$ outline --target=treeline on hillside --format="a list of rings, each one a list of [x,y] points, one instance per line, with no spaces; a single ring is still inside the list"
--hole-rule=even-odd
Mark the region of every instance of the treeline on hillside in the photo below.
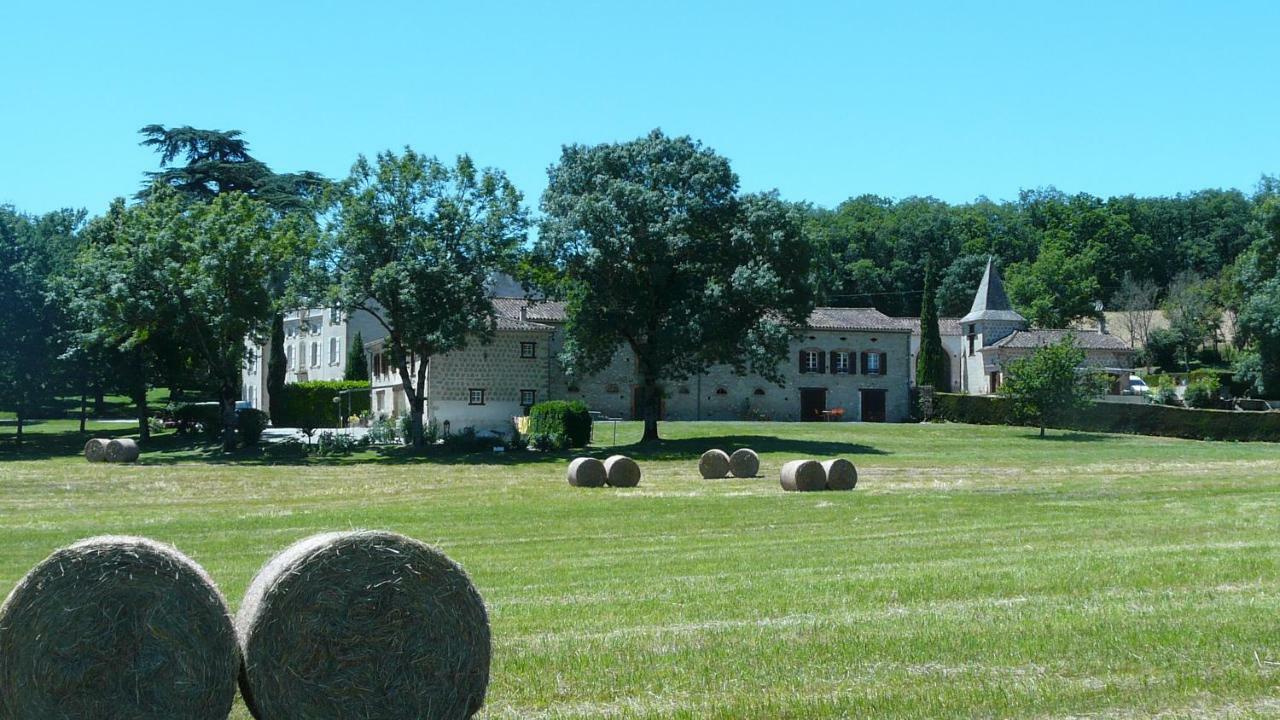
[[[535,217],[501,170],[479,167],[464,155],[451,164],[410,150],[357,159],[348,178],[333,181],[311,172],[277,173],[251,155],[240,133],[153,125],[142,129],[143,144],[158,151],[159,165],[132,200],[117,199],[100,217],[69,209],[37,216],[0,206],[0,410],[36,418],[52,396],[122,394],[134,399],[145,437],[148,387],[185,388],[220,399],[231,432],[248,341],[269,342],[268,389],[284,383],[282,315],[292,308],[321,305],[374,311],[387,332],[389,355],[404,383],[413,415],[420,418],[423,365],[412,362],[492,337],[494,313],[483,286],[493,272],[517,272],[528,286],[568,302],[566,367],[586,373],[608,361],[618,344],[630,344],[642,365],[647,437],[655,437],[663,384],[716,362],[767,374],[814,303],[875,307],[895,316],[920,314],[926,275],[936,287],[937,314],[950,317],[966,312],[988,256],[997,258],[1013,302],[1036,326],[1057,327],[1108,310],[1165,311],[1171,327],[1142,334],[1143,352],[1167,369],[1199,362],[1229,363],[1258,396],[1280,395],[1280,180],[1265,176],[1254,191],[1206,190],[1169,198],[1068,196],[1054,190],[1023,191],[1016,201],[949,204],[930,198],[856,197],[830,210],[780,200],[774,193],[743,194],[727,159],[692,139],[654,132],[630,142],[563,148]],[[1216,342],[1223,315],[1236,320],[1232,347]],[[527,229],[538,222],[538,242],[530,244]]]

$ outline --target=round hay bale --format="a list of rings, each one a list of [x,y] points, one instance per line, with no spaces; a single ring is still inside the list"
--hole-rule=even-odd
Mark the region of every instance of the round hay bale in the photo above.
[[[631,458],[621,455],[615,455],[606,459],[603,464],[606,475],[606,483],[613,487],[634,487],[638,485],[642,474],[639,465]]]
[[[106,461],[116,463],[127,463],[137,461],[140,452],[135,440],[125,438],[123,439],[113,439],[106,445]]]
[[[274,557],[254,577],[235,620],[244,660],[240,692],[257,720],[311,718],[468,718],[483,706],[489,678],[491,647],[490,629],[484,603],[464,571],[441,552],[415,540],[390,532],[357,531],[322,534],[300,541]]]
[[[821,463],[826,479],[826,487],[830,490],[851,490],[855,488],[857,483],[857,472],[853,463],[845,459],[832,459]]]
[[[204,570],[176,549],[144,538],[110,536],[87,539],[53,553],[21,579],[0,608],[0,718],[177,718],[225,720],[231,710],[240,663],[234,628],[224,599]]]
[[[760,463],[758,456],[753,450],[743,448],[734,451],[729,458],[730,473],[735,477],[742,478],[755,477],[759,471]]]
[[[715,479],[727,477],[730,467],[730,456],[720,449],[713,449],[704,452],[699,461],[699,471],[703,479]]]
[[[567,474],[569,485],[580,487],[599,487],[605,485],[607,474],[604,464],[598,459],[589,457],[579,457],[570,463]]]
[[[87,461],[92,462],[106,462],[106,450],[109,440],[102,438],[92,438],[86,442],[84,449],[84,455]]]
[[[813,460],[795,460],[785,463],[782,467],[780,473],[780,482],[783,489],[789,491],[814,491],[826,489],[826,475],[821,464]]]

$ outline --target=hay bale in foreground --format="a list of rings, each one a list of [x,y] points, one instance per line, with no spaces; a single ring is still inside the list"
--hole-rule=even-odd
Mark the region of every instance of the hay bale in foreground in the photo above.
[[[84,455],[87,461],[92,462],[106,462],[106,450],[109,440],[102,438],[92,438],[86,442],[84,449]]]
[[[604,465],[599,459],[588,457],[579,457],[571,462],[568,468],[567,475],[569,484],[578,487],[600,487],[604,485],[607,478],[607,473]]]
[[[226,720],[234,700],[239,659],[234,629],[225,601],[208,575],[194,562],[175,549],[144,538],[109,536],[87,539],[53,553],[21,579],[0,608],[0,718],[113,718]]]
[[[821,464],[813,460],[796,460],[785,463],[780,470],[780,482],[783,489],[789,491],[814,491],[826,489],[826,475]]]
[[[613,487],[634,487],[638,485],[642,474],[639,465],[631,458],[621,455],[615,455],[606,459],[603,464],[606,474],[606,483]]]
[[[704,479],[715,479],[727,477],[730,467],[730,456],[723,451],[718,449],[714,449],[704,452],[699,461],[699,472]]]
[[[853,463],[845,459],[834,459],[821,462],[826,478],[826,487],[830,490],[851,490],[855,488],[857,483],[857,472]]]
[[[107,444],[105,452],[107,462],[120,463],[124,463],[133,462],[137,460],[140,454],[139,448],[134,440],[125,438],[123,439],[113,439]]]
[[[758,456],[753,450],[743,448],[733,451],[729,458],[730,473],[735,477],[742,478],[755,477],[759,471],[760,463]]]
[[[468,718],[483,705],[489,679],[491,647],[490,631],[484,603],[464,571],[439,551],[413,539],[389,532],[356,531],[316,535],[294,544],[270,560],[252,580],[236,619],[244,661],[240,689],[249,709],[258,720],[310,718]]]

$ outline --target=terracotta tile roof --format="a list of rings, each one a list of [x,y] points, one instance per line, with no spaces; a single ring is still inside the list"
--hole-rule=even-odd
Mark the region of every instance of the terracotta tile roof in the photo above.
[[[953,318],[941,317],[938,321],[940,334],[944,336],[958,336],[962,334],[960,321],[959,318]],[[909,326],[913,334],[917,335],[921,334],[920,320],[918,317],[905,317],[900,319]]]
[[[1047,330],[1019,330],[992,344],[992,347],[1013,348],[1036,348],[1057,343],[1069,335],[1074,336],[1078,347],[1088,350],[1105,350],[1119,352],[1133,352],[1123,340],[1113,335],[1094,332],[1084,332],[1067,329],[1049,329]]]
[[[911,326],[902,318],[890,317],[873,308],[854,308],[816,307],[809,317],[808,328],[815,330],[838,330],[896,332],[911,332]]]

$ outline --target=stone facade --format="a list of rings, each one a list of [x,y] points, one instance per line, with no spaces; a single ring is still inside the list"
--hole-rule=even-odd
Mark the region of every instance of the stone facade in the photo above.
[[[729,366],[716,366],[693,378],[665,383],[664,420],[732,420],[755,419],[786,420],[870,420],[898,422],[909,416],[910,327],[870,309],[820,309],[814,313],[816,325],[792,343],[788,359],[779,368],[785,385],[778,386],[755,374],[737,375]],[[563,308],[556,303],[530,304],[523,300],[495,298],[500,321],[493,342],[432,358],[427,370],[426,421],[455,430],[470,426],[482,431],[509,432],[512,417],[527,411],[522,400],[579,399],[609,418],[636,419],[635,395],[638,384],[635,358],[629,349],[620,348],[608,367],[587,377],[570,376],[557,360],[564,343]],[[408,410],[399,376],[381,360],[382,340],[367,344],[373,372],[373,413],[393,416]]]

